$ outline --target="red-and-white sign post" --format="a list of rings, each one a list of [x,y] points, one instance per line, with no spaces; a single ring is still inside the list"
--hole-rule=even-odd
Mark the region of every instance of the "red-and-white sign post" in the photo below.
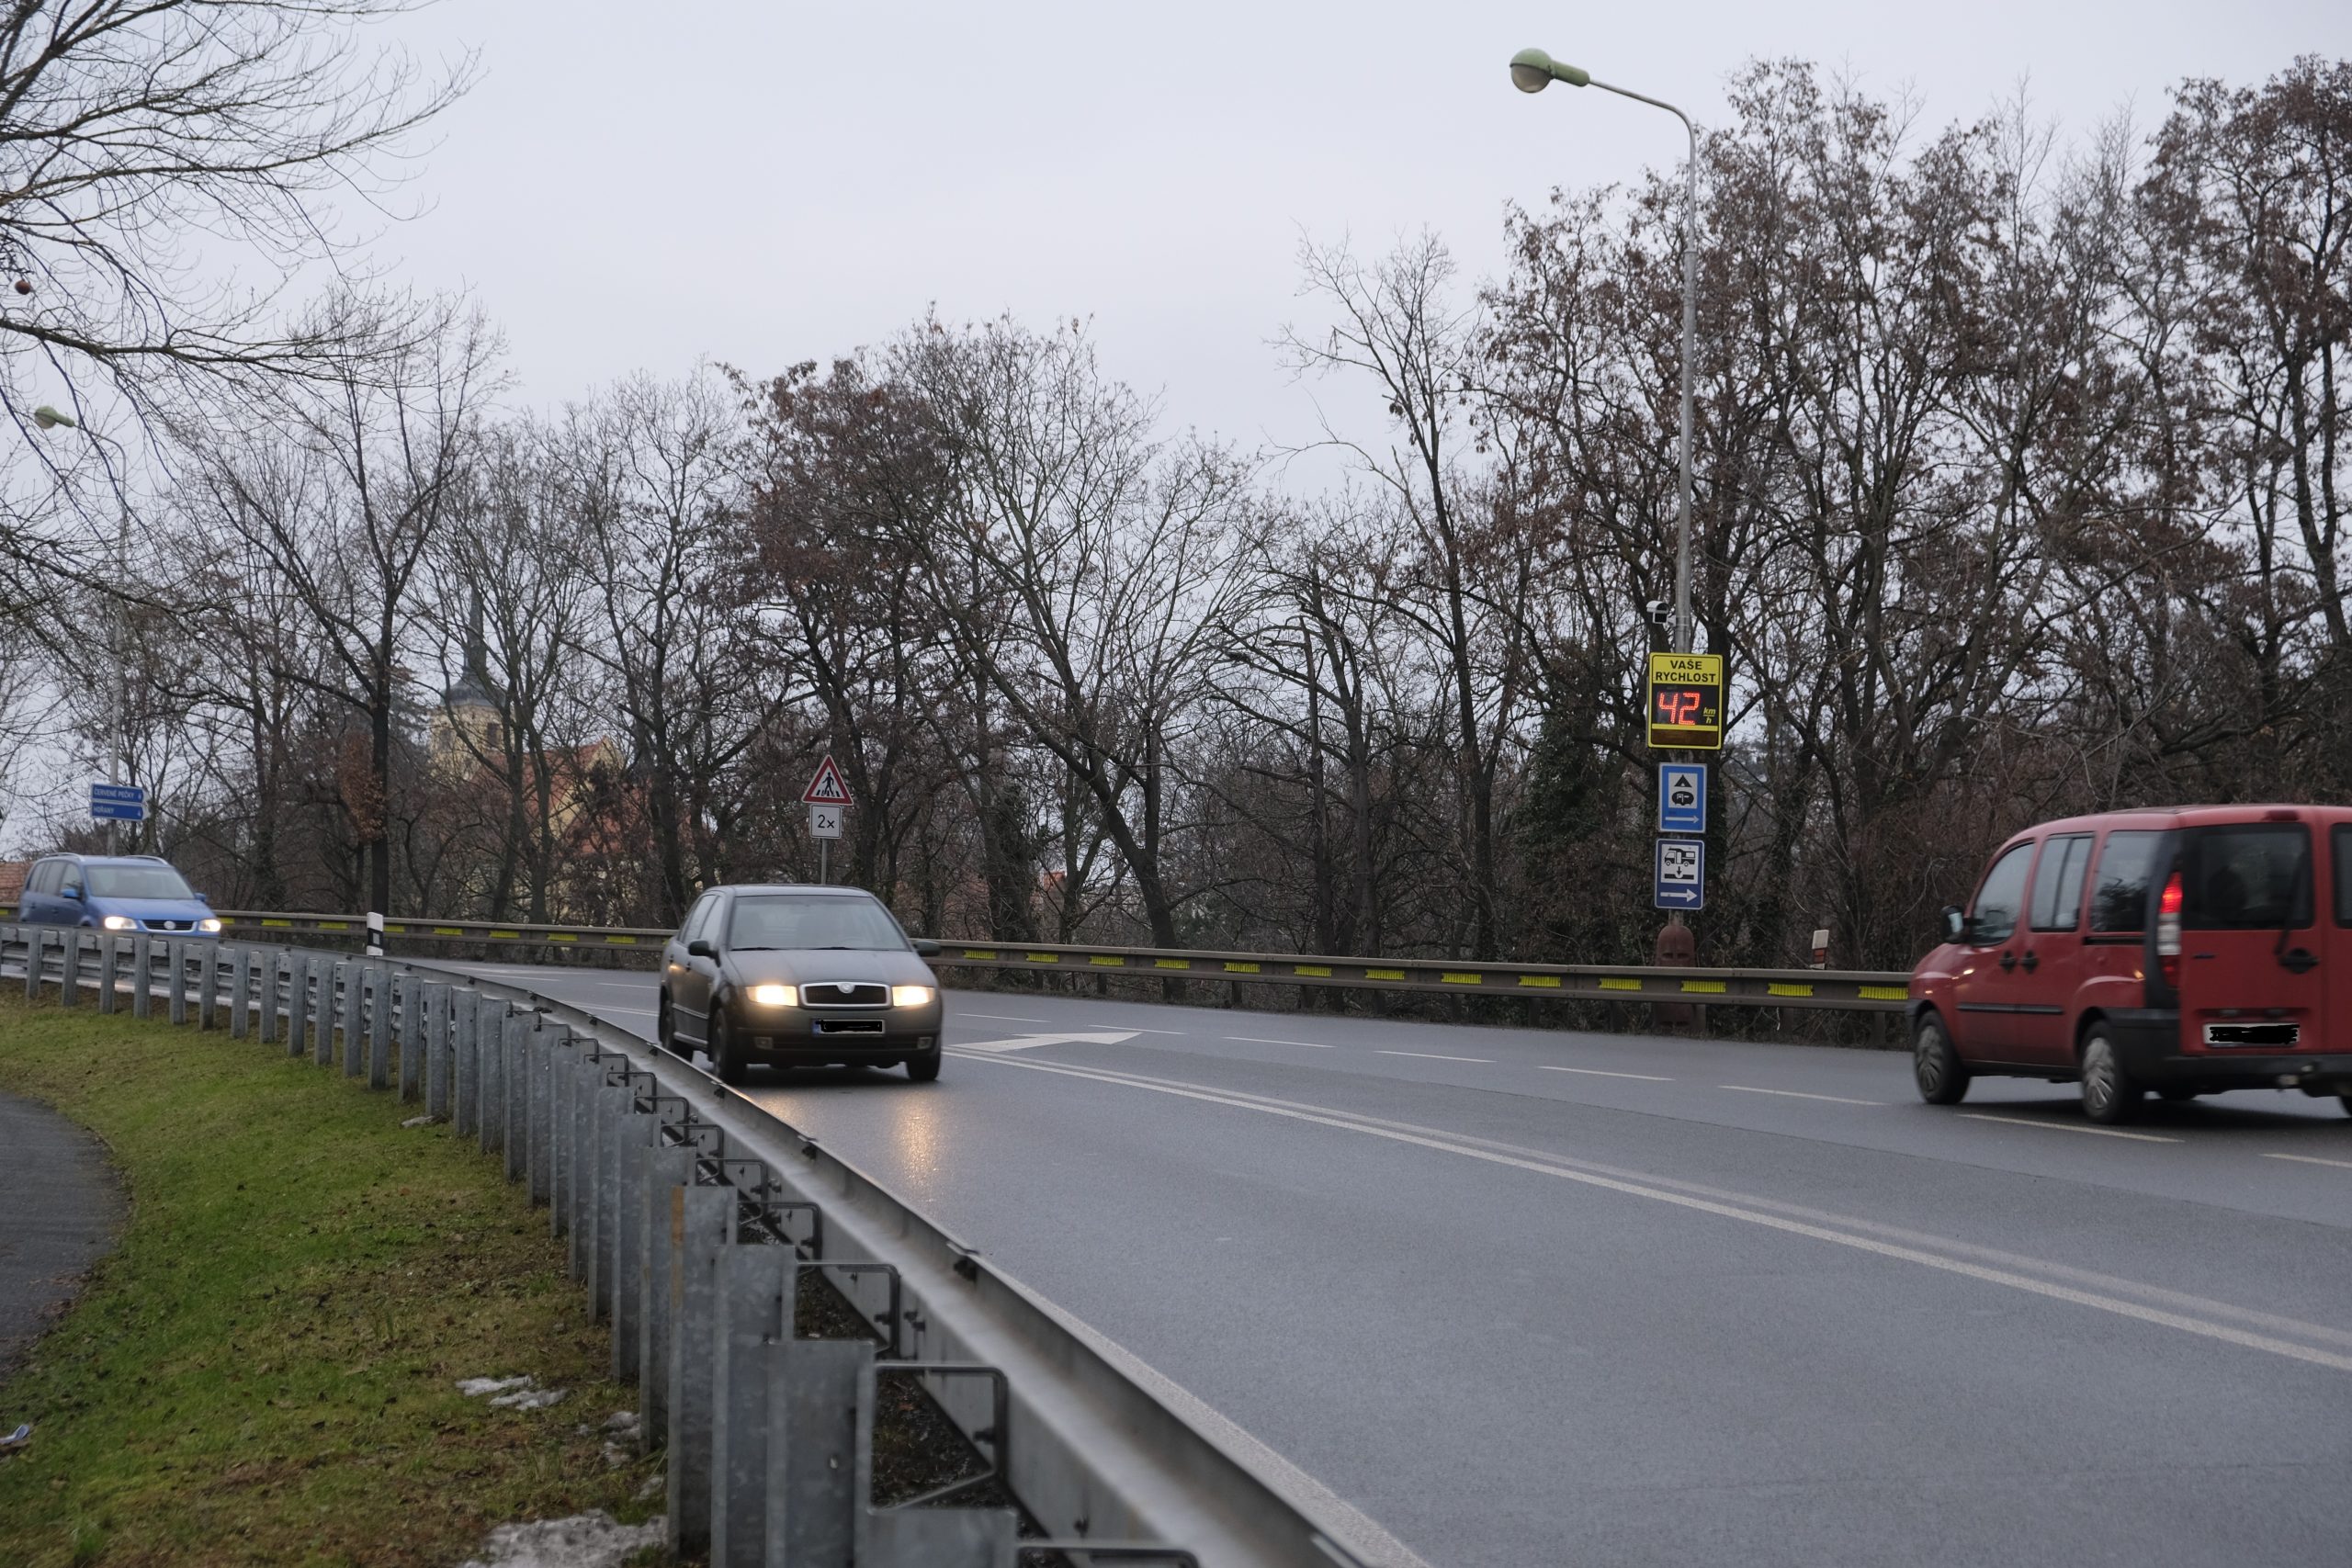
[[[843,815],[852,799],[846,782],[833,760],[828,755],[821,759],[818,771],[804,792],[803,799],[809,808],[809,830],[820,850],[820,885],[830,885],[829,854],[830,842],[842,837]]]

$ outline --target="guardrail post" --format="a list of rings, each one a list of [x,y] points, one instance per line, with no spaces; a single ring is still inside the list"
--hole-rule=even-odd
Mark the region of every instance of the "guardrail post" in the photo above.
[[[531,1086],[528,1070],[529,1047],[538,1021],[536,1012],[526,1010],[509,1014],[501,1032],[500,1072],[503,1110],[502,1144],[506,1179],[511,1182],[526,1181],[528,1171],[528,1145]]]
[[[198,1031],[209,1031],[215,1027],[219,990],[220,947],[216,942],[193,942],[190,953],[195,979],[191,1001]]]
[[[643,1221],[649,1157],[658,1133],[658,1117],[637,1110],[635,1072],[625,1068],[619,1083],[609,1083],[603,1091],[612,1175],[608,1224],[599,1233],[605,1242],[601,1261],[609,1282],[605,1292],[613,1325],[611,1376],[616,1382],[639,1382],[643,1319],[642,1280],[646,1240]]]
[[[510,1020],[509,1005],[497,998],[483,997],[477,1011],[477,1074],[481,1090],[477,1103],[477,1131],[480,1149],[486,1154],[500,1152],[503,1143],[506,1089],[503,1043]]]
[[[232,1039],[244,1039],[250,1034],[249,998],[252,972],[258,957],[249,949],[239,947],[229,952],[230,987],[229,1030]]]
[[[671,1315],[669,1423],[665,1446],[669,1540],[672,1551],[681,1556],[707,1553],[710,1543],[712,1497],[713,1343],[718,1328],[716,1279],[718,1255],[732,1243],[738,1195],[731,1187],[691,1181],[670,1190],[669,1224],[673,1244],[669,1253],[667,1288]]]
[[[477,1042],[481,998],[469,987],[454,991],[451,998],[452,1124],[459,1135],[479,1135],[481,1087]]]
[[[450,1078],[453,1010],[450,987],[446,982],[427,981],[420,986],[419,1010],[422,1016],[424,1104],[428,1114],[447,1122],[451,1116]]]
[[[258,979],[257,984],[259,1009],[256,1023],[256,1043],[266,1045],[276,1043],[277,1038],[277,1026],[279,1004],[281,974],[285,966],[284,955],[279,949],[268,948],[257,954]]]
[[[65,1008],[77,1006],[79,964],[84,935],[80,928],[72,928],[65,931],[61,939],[62,959],[60,1006]]]
[[[187,965],[187,942],[173,939],[165,943],[167,972],[166,991],[168,1021],[174,1025],[183,1025],[187,1021],[186,973]]]
[[[787,1333],[770,1358],[767,1382],[767,1564],[778,1568],[807,1563],[848,1563],[854,1547],[856,1516],[866,1501],[857,1495],[859,1394],[876,1348],[859,1339],[797,1339]]]
[[[575,1037],[573,1047],[566,1055],[567,1080],[565,1096],[569,1131],[562,1159],[561,1190],[564,1195],[570,1274],[589,1287],[593,1316],[594,1292],[591,1275],[595,1250],[596,1196],[599,1185],[599,1125],[597,1091],[602,1082],[603,1065],[596,1041]]]
[[[38,1000],[43,953],[46,942],[46,932],[40,926],[25,927],[27,945],[25,998],[28,1002]]]
[[[315,1003],[312,1014],[312,1055],[316,1066],[333,1066],[335,1014],[338,1005],[343,964],[332,959],[322,957],[311,961],[316,987]]]
[[[412,975],[395,975],[392,979],[392,993],[400,1026],[399,1036],[400,1066],[399,1095],[402,1102],[414,1103],[424,1097],[427,1029],[427,1019],[421,1000],[422,980]]]
[[[132,940],[131,1011],[133,1018],[143,1020],[151,1017],[153,1010],[153,975],[155,943],[152,938],[142,934]]]
[[[116,1013],[119,1005],[116,988],[121,964],[120,960],[125,939],[108,934],[100,941],[97,1010],[101,1014]]]
[[[342,1071],[345,1077],[356,1077],[365,1070],[364,1045],[364,1018],[367,997],[367,969],[355,962],[337,964],[340,979],[340,1026]]]
[[[571,1086],[580,1050],[568,1028],[558,1026],[545,1036],[546,1053],[548,1150],[547,1179],[550,1239],[568,1236],[571,1225],[569,1172],[574,1160]],[[567,1250],[567,1271],[576,1276],[569,1247]]]
[[[710,1568],[765,1568],[769,1364],[775,1346],[792,1331],[797,1269],[791,1247],[752,1241],[728,1246],[718,1253],[715,1289],[718,1323],[713,1340],[710,1530]]]
[[[534,1014],[523,1045],[527,1091],[524,1105],[526,1122],[524,1174],[527,1197],[532,1203],[546,1203],[552,1209],[555,1171],[552,1066],[560,1029]]]
[[[641,1428],[648,1449],[667,1443],[671,1401],[671,1349],[673,1325],[670,1282],[672,1194],[692,1182],[695,1152],[690,1145],[662,1144],[657,1126],[642,1164],[641,1203],[636,1221],[641,1231],[636,1255],[639,1294],[638,1370],[640,1396]]]
[[[365,969],[368,1007],[368,1077],[370,1089],[384,1089],[390,1087],[391,1067],[392,977],[388,969],[379,964]]]

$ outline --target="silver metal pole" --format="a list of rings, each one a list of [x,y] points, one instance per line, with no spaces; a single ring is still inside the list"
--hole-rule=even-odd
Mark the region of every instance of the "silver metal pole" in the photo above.
[[[1692,454],[1697,228],[1697,146],[1695,128],[1687,114],[1669,103],[1594,79],[1589,85],[1672,112],[1684,124],[1689,143],[1684,232],[1684,289],[1680,378],[1679,448],[1679,489],[1677,541],[1674,651],[1695,651],[1690,558],[1692,502]]]
[[[829,869],[829,854],[830,840],[821,838],[818,840],[820,851],[820,886],[830,886]]]
[[[107,781],[110,785],[120,785],[123,757],[127,747],[124,731],[123,694],[127,678],[127,615],[120,594],[127,586],[127,565],[130,517],[127,507],[119,512],[116,545],[116,597],[110,626],[111,670],[108,677],[107,724],[108,738]],[[111,856],[118,852],[116,818],[108,818],[106,823],[106,852]]]

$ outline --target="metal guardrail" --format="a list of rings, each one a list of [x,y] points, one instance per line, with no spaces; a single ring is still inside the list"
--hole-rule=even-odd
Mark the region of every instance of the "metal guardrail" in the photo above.
[[[28,998],[54,987],[62,1003],[150,1017],[160,996],[171,1021],[256,1039],[424,1105],[542,1202],[597,1315],[613,1325],[612,1375],[639,1384],[644,1441],[665,1451],[670,1547],[720,1567],[854,1563],[859,1568],[1011,1568],[1049,1562],[1295,1568],[1423,1568],[1410,1551],[1049,1303],[829,1150],[680,1060],[578,1008],[433,964],[205,938],[113,935],[72,928],[0,925],[0,974],[21,978]],[[899,1507],[874,1506],[871,1461],[879,1379],[916,1378],[989,1464],[986,1473]],[[870,1338],[802,1338],[794,1331],[799,1293],[820,1278],[872,1326]],[[1022,1538],[1013,1509],[948,1506],[956,1494],[985,1481],[1001,1485],[1045,1534]]]
[[[933,965],[1003,971],[1072,973],[1456,995],[1507,995],[1524,998],[1788,1008],[1891,1013],[1904,1011],[1909,992],[1906,972],[1525,964],[1407,958],[1396,959],[1062,944],[945,942]],[[414,941],[656,952],[672,933],[662,929],[573,927],[445,919],[386,919],[387,937]],[[367,936],[366,916],[223,910],[229,936],[312,934],[355,940]]]

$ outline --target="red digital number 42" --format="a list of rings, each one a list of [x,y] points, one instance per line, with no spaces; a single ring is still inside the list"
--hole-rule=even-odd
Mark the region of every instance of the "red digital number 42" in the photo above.
[[[1684,689],[1678,691],[1662,691],[1657,694],[1657,702],[1662,723],[1672,725],[1688,725],[1697,722],[1703,694],[1696,690]]]

